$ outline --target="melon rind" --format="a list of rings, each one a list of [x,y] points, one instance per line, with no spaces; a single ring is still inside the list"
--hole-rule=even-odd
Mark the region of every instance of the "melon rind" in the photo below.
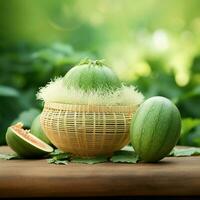
[[[27,158],[39,158],[44,156],[52,152],[53,150],[53,148],[36,137],[30,133],[26,133],[30,135],[28,136],[32,138],[37,142],[42,144],[42,148],[39,144],[37,144],[22,136],[17,133],[13,128],[13,126],[12,126],[8,128],[6,134],[6,139],[7,143],[13,151],[14,150],[20,157]]]
[[[35,135],[36,137],[40,139],[46,143],[50,145],[52,145],[50,141],[42,129],[40,122],[40,113],[33,121],[31,127],[31,134]]]
[[[69,88],[81,89],[85,91],[99,91],[106,92],[113,91],[119,88],[122,86],[120,81],[118,77],[111,68],[108,67],[102,64],[98,64],[94,61],[90,61],[89,63],[86,63],[74,66],[73,68],[68,71],[64,77],[64,82],[66,87]]]

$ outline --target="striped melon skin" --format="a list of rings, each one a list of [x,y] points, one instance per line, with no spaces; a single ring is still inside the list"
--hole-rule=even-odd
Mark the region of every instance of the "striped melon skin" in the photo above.
[[[180,113],[176,106],[168,99],[163,97],[157,96],[158,97],[153,97],[146,100],[139,108],[132,119],[131,124],[130,131],[131,143],[136,152],[144,162],[156,162],[167,156],[176,144],[180,136],[181,126],[181,118]]]
[[[90,91],[97,91],[106,92],[118,89],[122,86],[120,81],[119,79],[112,69],[106,66],[100,61],[87,61],[74,67],[68,71],[64,77],[64,83],[67,88],[70,88],[81,89],[87,92]]]
[[[39,158],[44,156],[48,154],[53,151],[53,148],[41,140],[30,133],[23,129],[21,124],[17,124],[13,126],[12,126],[7,129],[6,136],[6,141],[10,148],[14,150],[20,157],[25,158]]]
[[[31,134],[35,135],[36,137],[40,139],[46,143],[50,145],[52,145],[50,141],[46,135],[45,134],[43,130],[42,129],[40,122],[40,118],[41,114],[39,114],[33,121],[31,127]]]

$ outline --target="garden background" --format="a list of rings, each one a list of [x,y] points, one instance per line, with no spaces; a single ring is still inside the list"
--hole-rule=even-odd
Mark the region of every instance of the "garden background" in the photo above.
[[[73,66],[85,57],[97,59],[105,59],[107,64],[111,66],[125,84],[133,84],[144,94],[146,98],[157,95],[161,95],[171,99],[179,108],[182,118],[182,130],[181,137],[178,143],[182,145],[200,146],[200,15],[199,11],[200,5],[200,0],[171,0],[165,1],[157,0],[34,0],[0,0],[0,145],[5,144],[5,133],[9,125],[18,121],[22,121],[28,129],[33,119],[42,111],[42,103],[36,99],[37,90],[55,77],[62,76]]]

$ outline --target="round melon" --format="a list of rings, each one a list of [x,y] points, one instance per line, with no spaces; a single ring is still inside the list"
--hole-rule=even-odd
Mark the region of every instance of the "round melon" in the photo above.
[[[12,149],[21,157],[26,158],[39,158],[44,156],[52,152],[53,150],[53,148],[35,136],[31,134],[28,130],[24,130],[23,127],[24,126],[20,123],[17,124],[9,127],[6,133],[6,139],[7,143],[10,147]]]
[[[64,83],[67,88],[70,88],[81,89],[85,91],[101,91],[105,92],[115,90],[121,87],[121,83],[119,79],[115,73],[110,68],[106,66],[100,61],[97,61],[87,60],[72,68],[72,69],[68,71],[64,77]]]
[[[33,122],[31,126],[31,134],[35,135],[37,137],[46,143],[50,145],[52,145],[50,141],[47,137],[42,129],[40,122],[40,115],[38,115],[33,121]]]
[[[148,162],[156,162],[167,156],[176,144],[180,136],[181,126],[181,118],[180,113],[176,106],[168,99],[163,97],[158,96],[154,97],[148,99],[140,106],[135,114],[132,119],[131,124],[130,131],[131,143],[136,152],[143,161]]]

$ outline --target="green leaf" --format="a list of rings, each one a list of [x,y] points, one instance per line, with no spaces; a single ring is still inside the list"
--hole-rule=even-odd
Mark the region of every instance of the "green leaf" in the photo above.
[[[64,152],[58,149],[55,149],[54,151],[50,153],[50,156],[56,156],[60,154],[64,153]]]
[[[128,145],[124,147],[120,150],[129,151],[134,151],[133,147],[132,146],[128,146]]]
[[[182,143],[183,146],[200,147],[200,126],[198,126],[196,127],[187,134],[186,133],[186,137],[183,137],[183,140],[182,137],[180,141],[185,143]]]
[[[101,163],[108,161],[108,157],[106,156],[96,156],[98,157],[90,158],[86,158],[76,157],[72,158],[71,162],[76,163],[90,164],[94,164]]]
[[[192,90],[185,94],[180,97],[179,101],[187,100],[188,99],[196,96],[200,96],[200,86],[197,86],[192,89]]]
[[[173,150],[168,154],[168,157],[174,156],[175,148],[171,149]]]
[[[199,125],[200,125],[200,119],[198,119],[186,118],[182,120],[182,135],[187,133],[192,129]]]
[[[20,111],[21,113],[21,110],[22,108],[18,98],[13,98],[1,97],[0,100],[0,145],[6,144],[5,135],[8,127],[17,116]]]
[[[68,160],[70,158],[71,154],[69,153],[62,153],[58,154],[52,157],[52,159],[59,161],[60,160]]]
[[[139,156],[133,151],[127,151],[122,150],[115,152],[111,158],[110,157],[110,161],[114,162],[115,163],[137,163],[139,160]]]
[[[66,165],[70,162],[66,160],[58,160],[54,162],[54,164],[65,165]]]
[[[200,137],[196,138],[194,138],[193,140],[199,147],[200,145]]]
[[[64,54],[65,56],[69,55],[73,55],[74,54],[74,50],[73,50],[72,46],[66,44],[60,43],[54,43],[51,48],[56,52],[58,52]]]
[[[190,156],[200,155],[200,148],[191,147],[193,148],[189,148],[181,149],[175,148],[170,152],[169,156],[179,157]]]
[[[0,153],[0,159],[7,160],[16,159],[20,159],[20,157],[16,154],[4,154]]]
[[[52,158],[48,159],[47,158],[47,162],[50,164],[56,163],[54,162],[56,161]]]
[[[200,135],[200,119],[186,118],[182,120],[182,129],[180,138],[178,143],[179,145],[188,146],[200,146],[200,143],[195,139],[198,139]]]
[[[52,158],[47,159],[47,162],[50,164],[60,164],[64,165],[68,164],[71,154],[70,153],[66,153],[59,150],[60,149],[55,149],[57,150],[53,150],[55,151],[51,153],[50,156]]]
[[[4,86],[0,85],[0,96],[11,97],[18,97],[19,96],[19,92],[15,89],[7,86]]]
[[[47,159],[47,162],[50,164],[57,164],[66,165],[70,162],[67,160],[56,160],[52,158],[51,159]]]

